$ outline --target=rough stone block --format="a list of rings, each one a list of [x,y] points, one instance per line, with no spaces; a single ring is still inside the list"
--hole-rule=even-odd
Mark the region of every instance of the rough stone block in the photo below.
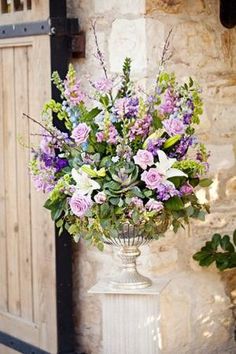
[[[140,74],[144,72],[146,68],[146,23],[145,19],[140,18],[140,19],[131,20],[125,19],[119,19],[115,20],[112,24],[112,28],[111,33],[109,40],[109,49],[110,67],[112,72],[120,72],[125,57],[129,57],[133,59],[132,72],[134,74]]]
[[[168,13],[178,13],[183,2],[183,0],[146,0],[146,13],[149,14],[150,14],[156,11],[162,11]]]
[[[113,0],[108,0],[110,1],[104,0],[94,0],[95,12],[99,14],[103,14],[107,12],[114,12],[117,14],[130,14],[134,15],[143,14],[145,11],[145,0],[134,0],[136,1],[130,0],[119,0],[121,1]]]

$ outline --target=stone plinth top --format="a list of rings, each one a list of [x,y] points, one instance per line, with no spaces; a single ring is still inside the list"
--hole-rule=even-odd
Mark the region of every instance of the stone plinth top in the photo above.
[[[152,286],[142,289],[131,289],[133,290],[118,289],[112,288],[112,287],[109,283],[109,279],[104,279],[106,280],[102,280],[97,283],[91,288],[88,291],[89,294],[115,294],[136,295],[156,295],[160,294],[170,281],[171,280],[153,280],[152,285]]]

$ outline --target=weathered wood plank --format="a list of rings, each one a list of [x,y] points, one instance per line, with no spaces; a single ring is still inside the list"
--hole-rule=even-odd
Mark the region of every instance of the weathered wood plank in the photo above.
[[[47,210],[42,207],[46,198],[43,194],[35,191],[34,186],[31,187],[32,202],[31,206],[32,214],[32,225],[34,273],[33,277],[34,281],[34,292],[39,295],[34,297],[35,301],[35,319],[39,320],[42,325],[40,333],[41,346],[49,351],[53,353],[57,351],[56,317],[56,287],[55,264],[55,236],[54,225]],[[40,120],[40,115],[44,102],[50,98],[51,94],[51,86],[48,79],[51,75],[50,70],[50,56],[42,58],[38,53],[50,53],[50,41],[47,35],[39,37],[35,37],[31,63],[32,67],[29,69],[30,77],[29,81],[30,85],[29,91],[33,97],[38,99],[30,99],[30,105],[29,114]],[[39,131],[39,127],[30,122],[30,133]],[[38,137],[31,137],[31,142],[35,142]]]
[[[7,261],[8,283],[8,308],[9,312],[16,315],[20,315],[20,290],[19,265],[18,228],[19,230],[17,210],[17,177],[16,142],[15,111],[14,102],[15,91],[14,84],[15,77],[14,74],[14,48],[7,48],[2,50],[2,68],[4,115],[4,149],[5,153],[4,158],[5,171],[6,211],[7,221],[6,225],[7,243]]]
[[[6,246],[6,222],[5,201],[5,177],[4,172],[5,168],[4,159],[4,144],[5,146],[4,137],[4,111],[3,99],[2,62],[2,52],[0,48],[0,162],[1,160],[0,167],[0,182],[1,180],[0,187],[0,248],[1,252],[0,261],[0,309],[7,311],[7,269]]]
[[[20,277],[20,289],[21,311],[21,316],[26,319],[32,320],[33,316],[33,303],[32,280],[31,238],[31,222],[30,199],[30,189],[29,172],[27,166],[29,162],[30,150],[18,144],[17,147],[17,186],[18,190],[17,199],[18,214],[19,234],[19,255]],[[14,60],[15,84],[15,108],[16,134],[18,138],[22,137],[23,141],[29,146],[29,122],[22,118],[23,113],[28,113],[29,98],[28,77],[28,53],[31,48],[26,46],[27,47],[18,47],[14,49],[15,53]]]

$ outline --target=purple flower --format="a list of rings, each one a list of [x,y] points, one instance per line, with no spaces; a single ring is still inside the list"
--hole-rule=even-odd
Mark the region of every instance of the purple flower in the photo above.
[[[41,191],[45,193],[48,193],[52,191],[55,186],[54,174],[54,170],[52,169],[46,169],[44,170],[40,170],[39,174],[35,175],[32,175],[32,180],[37,191]]]
[[[162,202],[154,200],[155,199],[150,199],[146,204],[145,206],[148,211],[157,211],[157,212],[163,209],[164,207]]]
[[[191,137],[187,136],[189,137],[184,137],[180,140],[178,144],[175,145],[174,150],[173,152],[170,152],[169,157],[176,158],[181,158],[186,155],[187,152],[189,147],[192,146],[194,140],[192,136]]]
[[[118,133],[114,125],[111,124],[109,127],[108,136],[108,140],[106,141],[110,144],[115,144],[117,143]]]
[[[72,196],[69,202],[71,210],[72,210],[73,214],[81,218],[84,216],[91,206],[92,205],[92,201],[90,197],[91,196],[81,194],[79,191],[76,191]]]
[[[55,158],[52,156],[46,153],[43,153],[42,155],[41,153],[40,160],[43,161],[45,166],[47,167],[51,167],[53,165]]]
[[[95,202],[98,204],[103,204],[106,200],[106,194],[103,192],[98,192],[94,197]]]
[[[162,176],[159,174],[158,169],[154,168],[150,168],[148,171],[144,171],[141,175],[141,180],[145,182],[147,187],[150,189],[156,189],[159,185],[162,179]]]
[[[88,136],[91,129],[86,123],[80,123],[73,129],[71,137],[74,139],[77,144],[81,144],[87,141]]]
[[[113,84],[113,82],[111,80],[107,79],[102,79],[100,80],[99,80],[93,83],[93,85],[97,91],[99,91],[103,93],[108,93],[112,90]]]
[[[53,140],[52,136],[47,133],[48,132],[43,132],[42,134],[42,138],[40,142],[40,148],[42,152],[46,155],[55,156],[55,151],[54,147],[55,143]]]
[[[181,134],[180,135],[184,133],[186,128],[182,121],[183,120],[181,120],[177,118],[171,118],[167,119],[162,122],[165,129],[168,134],[168,135],[173,136],[179,134]]]
[[[175,107],[176,107],[176,100],[177,100],[176,96],[174,96],[170,89],[167,89],[166,93],[165,94],[165,98],[164,102],[160,107],[160,109],[161,113],[165,114],[165,113],[169,114],[173,112]]]
[[[139,165],[142,169],[146,170],[148,166],[152,166],[154,162],[153,156],[150,151],[144,150],[139,149],[137,153],[133,158],[135,162],[135,164]]]
[[[122,117],[130,118],[135,117],[137,116],[139,108],[139,99],[136,97],[126,97],[116,100],[114,109],[114,113],[119,116]]]
[[[58,172],[65,167],[68,166],[68,161],[67,159],[57,158],[55,163],[56,171],[57,172]]]
[[[167,183],[160,183],[157,187],[156,191],[157,193],[157,198],[162,201],[166,201],[167,200],[171,197],[176,196],[174,195],[179,195],[179,191],[175,189],[174,185]]]
[[[157,156],[157,153],[158,151],[162,146],[166,140],[165,138],[161,138],[157,139],[148,139],[147,146],[147,150],[152,153],[153,156]]]
[[[129,135],[130,141],[133,141],[138,136],[144,137],[145,138],[149,133],[150,126],[152,121],[152,116],[148,114],[143,118],[137,119],[132,127],[131,127]]]
[[[193,188],[190,184],[186,183],[187,184],[182,185],[180,189],[180,195],[188,195],[193,193]]]
[[[186,113],[185,115],[184,113],[183,120],[183,121],[185,125],[189,125],[191,123],[192,115],[193,114]]]

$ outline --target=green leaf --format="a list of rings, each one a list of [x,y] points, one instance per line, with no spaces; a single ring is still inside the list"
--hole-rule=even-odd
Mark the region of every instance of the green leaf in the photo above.
[[[163,144],[164,149],[166,149],[172,146],[178,142],[180,140],[181,136],[182,135],[176,135],[172,137],[171,137],[165,141],[164,146]]]
[[[236,247],[236,228],[233,233],[233,241]]]
[[[221,240],[221,235],[216,233],[216,235],[215,233],[212,237],[212,239],[211,243],[212,241],[212,246],[214,250],[218,250],[217,249],[220,244]]]
[[[105,203],[101,205],[100,208],[100,217],[103,219],[107,218],[107,217],[110,213],[110,208],[108,203]]]
[[[102,111],[96,107],[96,108],[93,109],[85,114],[82,118],[83,121],[87,121],[88,123],[88,121],[93,122],[93,119]]]
[[[102,252],[104,249],[104,245],[102,241],[99,241],[97,244],[97,246],[98,250]]]
[[[177,196],[175,196],[169,199],[165,202],[165,205],[167,209],[176,211],[179,210],[183,209],[184,207],[183,201]]]
[[[152,123],[155,129],[157,129],[162,128],[162,124],[161,120],[158,116],[158,114],[156,110],[153,114],[153,119]]]
[[[45,206],[43,207],[50,210],[52,206],[53,202],[52,203],[51,199],[47,199],[43,206]]]
[[[117,205],[119,204],[120,198],[110,198],[110,200],[109,200],[111,204],[116,206]]]
[[[190,183],[192,187],[196,187],[199,183],[199,178],[191,178],[190,180],[189,178],[189,183]]]
[[[224,235],[220,242],[220,244],[223,250],[226,251],[230,252],[234,252],[234,247],[232,243],[230,241],[230,237],[228,235]]]
[[[70,227],[68,229],[69,234],[76,234],[78,231],[78,226],[75,224],[74,224],[70,225]]]
[[[63,219],[59,219],[56,223],[56,226],[59,228],[63,225],[64,221],[63,223]]]
[[[129,191],[133,192],[134,195],[138,197],[143,198],[144,196],[140,189],[136,186],[134,187]]]
[[[152,196],[153,192],[152,190],[144,190],[143,194],[148,198],[151,196]]]
[[[210,179],[206,178],[199,181],[199,186],[204,187],[208,187],[214,182]]]

